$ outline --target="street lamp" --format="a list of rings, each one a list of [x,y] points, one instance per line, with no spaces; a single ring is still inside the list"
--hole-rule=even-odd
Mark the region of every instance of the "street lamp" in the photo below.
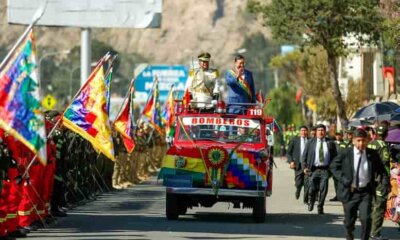
[[[69,94],[68,98],[70,102],[72,98],[72,88],[73,76],[77,69],[78,70],[82,67],[78,66],[77,66],[73,68],[70,73],[70,83],[69,90]]]
[[[40,90],[41,88],[41,76],[42,78],[41,71],[41,65],[44,59],[48,57],[57,55],[62,54],[69,54],[70,52],[70,50],[60,50],[62,51],[58,51],[45,53],[40,57],[38,67],[38,71],[39,79],[38,81],[39,85]]]

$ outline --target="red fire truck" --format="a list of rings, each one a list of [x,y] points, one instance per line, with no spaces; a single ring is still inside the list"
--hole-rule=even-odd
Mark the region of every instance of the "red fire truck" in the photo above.
[[[193,109],[178,102],[176,114],[177,122],[175,137],[163,160],[159,178],[163,179],[163,184],[166,188],[166,213],[167,219],[177,219],[180,215],[184,215],[188,208],[199,207],[211,207],[218,202],[231,202],[235,208],[252,208],[254,222],[264,222],[266,213],[266,197],[272,194],[272,157],[267,142],[267,125],[271,123],[273,119],[264,116],[263,110],[258,104],[246,104],[246,110],[239,114],[228,114],[223,102],[219,102],[214,110]]]

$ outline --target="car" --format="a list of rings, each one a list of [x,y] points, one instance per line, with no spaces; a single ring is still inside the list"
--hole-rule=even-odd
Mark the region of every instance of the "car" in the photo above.
[[[234,208],[253,208],[253,218],[255,222],[264,222],[266,217],[266,198],[272,194],[272,160],[267,141],[266,127],[268,118],[264,116],[263,110],[256,104],[246,104],[247,110],[240,114],[228,114],[226,110],[220,107],[213,112],[183,106],[181,102],[177,101],[176,119],[177,119],[175,135],[171,146],[167,151],[162,161],[159,177],[166,188],[166,218],[172,220],[178,219],[180,215],[186,214],[188,208],[199,207],[211,207],[218,202],[232,202]],[[217,104],[223,108],[226,104]]]

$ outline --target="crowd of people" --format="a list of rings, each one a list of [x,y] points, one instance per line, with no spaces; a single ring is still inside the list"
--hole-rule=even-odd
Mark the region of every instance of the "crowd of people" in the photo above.
[[[400,177],[399,173],[400,147],[398,143],[385,142],[386,137],[390,126],[389,122],[381,122],[376,126],[350,127],[343,132],[335,130],[330,136],[325,125],[320,124],[310,129],[306,126],[300,126],[297,131],[292,124],[284,134],[284,143],[288,144],[282,148],[286,154],[289,167],[294,170],[295,192],[295,198],[299,199],[303,188],[303,202],[307,207],[309,211],[313,211],[316,202],[318,214],[324,214],[324,205],[328,190],[328,179],[333,178],[335,190],[335,196],[329,201],[340,201],[343,205],[345,218],[344,223],[346,231],[346,239],[354,239],[355,222],[358,216],[362,225],[361,239],[384,239],[381,233],[383,222],[385,218],[400,224],[399,210],[400,204],[400,198],[398,190]]]
[[[121,189],[142,181],[153,172],[159,168],[165,148],[165,142],[156,133],[149,124],[141,122],[136,130],[136,147],[132,153],[127,153],[121,140],[115,132],[113,137],[115,148],[116,162],[112,161],[95,151],[91,144],[79,135],[59,125],[55,128],[47,143],[47,164],[43,165],[25,145],[1,129],[0,131],[0,239],[13,239],[27,236],[30,232],[47,226],[55,221],[57,217],[67,217],[67,210],[96,199],[99,194],[117,189]],[[59,117],[59,113],[51,111],[46,113],[46,131],[49,133],[56,123]]]

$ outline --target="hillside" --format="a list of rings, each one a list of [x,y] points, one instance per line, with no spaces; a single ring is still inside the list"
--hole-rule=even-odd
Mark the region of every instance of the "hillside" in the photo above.
[[[253,16],[246,12],[246,0],[163,0],[162,27],[158,29],[93,29],[91,37],[114,46],[117,51],[129,53],[138,53],[155,63],[171,64],[188,63],[192,57],[196,57],[200,51],[209,51],[212,56],[213,65],[224,68],[232,65],[232,56],[241,46],[245,37],[257,32],[261,32],[267,36],[267,32]],[[76,28],[36,27],[36,33],[37,45],[41,47],[51,47],[61,49],[67,49],[80,44],[80,30]],[[0,1],[0,14],[2,18],[0,24],[0,45],[8,49],[23,31],[24,26],[11,25],[7,24],[6,1]]]

